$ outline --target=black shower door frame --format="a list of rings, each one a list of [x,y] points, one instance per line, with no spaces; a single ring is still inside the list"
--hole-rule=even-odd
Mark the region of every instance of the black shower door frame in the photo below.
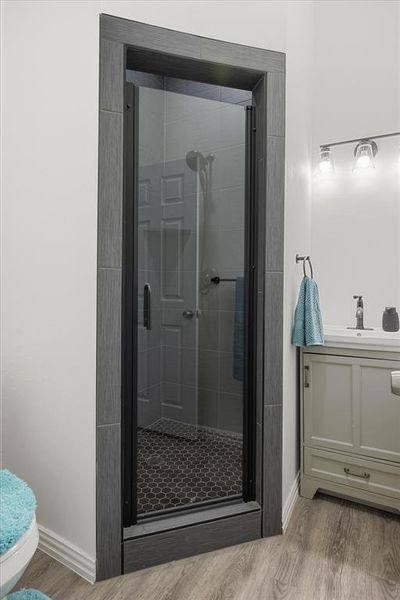
[[[138,522],[137,503],[138,431],[138,391],[137,387],[138,343],[138,219],[139,194],[138,190],[139,114],[139,88],[128,81],[125,85],[124,134],[124,191],[123,224],[122,291],[122,359],[121,363],[123,430],[123,442],[122,446],[123,462],[123,527],[130,527]],[[243,411],[243,447],[242,498],[244,502],[255,501],[256,384],[257,320],[257,289],[255,276],[257,272],[257,198],[255,192],[255,139],[256,129],[255,106],[249,105],[243,108],[246,112],[245,149],[245,195],[244,292],[244,344]],[[230,498],[195,504],[194,505],[177,507],[176,511],[189,510],[196,511],[209,505],[231,502]]]
[[[100,580],[157,564],[280,533],[282,529],[283,282],[285,145],[285,57],[283,53],[210,39],[103,14],[100,19],[98,232],[97,299],[96,440],[96,579]],[[123,230],[134,220],[134,204],[125,204],[131,183],[125,179],[124,162],[130,150],[126,148],[126,113],[130,98],[125,92],[126,69],[152,73],[221,86],[251,91],[255,108],[252,172],[253,223],[254,235],[248,237],[247,253],[256,257],[248,266],[257,292],[247,298],[248,310],[257,335],[250,334],[248,359],[254,370],[248,382],[249,395],[255,400],[249,418],[255,425],[251,443],[253,456],[249,461],[254,471],[254,477],[247,471],[247,479],[252,481],[252,489],[245,493],[256,500],[226,503],[192,511],[175,512],[173,516],[124,527],[125,474],[124,448],[132,445],[126,425],[133,417],[132,399],[136,385],[134,371],[125,380],[123,362],[134,350],[134,320],[125,299],[128,289],[132,299],[131,309],[135,310],[136,296],[133,262],[131,271],[126,269],[122,256],[134,255],[134,237]]]

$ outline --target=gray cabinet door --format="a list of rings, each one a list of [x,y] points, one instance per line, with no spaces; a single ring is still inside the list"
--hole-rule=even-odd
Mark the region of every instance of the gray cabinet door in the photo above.
[[[329,448],[344,451],[354,451],[355,447],[353,423],[353,401],[357,388],[357,368],[353,358],[321,355],[304,354],[304,366],[305,370],[304,387],[304,445]]]
[[[400,362],[385,360],[358,359],[358,370],[359,388],[354,399],[354,410],[355,434],[357,450],[360,454],[392,461],[400,462],[400,397],[393,393],[391,387],[391,373],[400,369]]]

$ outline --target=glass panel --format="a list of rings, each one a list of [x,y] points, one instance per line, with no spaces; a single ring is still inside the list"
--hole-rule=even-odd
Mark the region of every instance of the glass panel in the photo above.
[[[164,90],[141,87],[139,93],[138,291],[138,439],[137,476],[138,514],[142,515],[242,495],[243,475],[243,339],[245,132],[245,110],[243,106]]]

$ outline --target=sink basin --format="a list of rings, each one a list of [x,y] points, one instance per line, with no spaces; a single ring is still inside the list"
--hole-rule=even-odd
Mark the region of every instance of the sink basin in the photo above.
[[[364,330],[348,329],[347,326],[330,326],[328,325],[324,327],[325,339],[325,345],[335,347],[346,347],[344,348],[355,347],[370,350],[380,350],[385,351],[400,352],[400,332],[393,333],[384,331],[380,328],[375,328],[372,330]]]

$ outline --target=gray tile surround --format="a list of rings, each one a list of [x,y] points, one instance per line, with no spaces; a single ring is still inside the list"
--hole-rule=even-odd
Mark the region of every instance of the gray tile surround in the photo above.
[[[226,73],[231,82],[244,81],[246,86],[260,78],[254,97],[258,106],[257,123],[258,177],[260,194],[265,188],[264,174],[267,173],[266,212],[262,219],[267,228],[265,266],[262,270],[270,283],[265,290],[265,307],[272,315],[282,297],[283,275],[284,115],[284,81],[285,59],[284,54],[202,38],[113,17],[101,15],[100,110],[101,108],[99,139],[99,267],[121,267],[122,181],[122,105],[124,77],[121,61],[123,57],[123,43],[134,44],[137,49],[135,61],[143,48],[143,65],[152,60],[149,50],[164,52],[163,59],[167,65],[167,53],[171,54],[170,69],[175,65],[180,77],[185,77],[189,73],[182,57],[199,59],[199,79],[215,84],[215,70],[212,63],[227,64]],[[99,334],[98,339],[98,375],[97,400],[98,422],[111,422],[106,425],[97,427],[97,579],[104,579],[121,573],[120,453],[121,449],[119,418],[115,393],[119,365],[106,355],[107,347],[116,349],[117,339],[110,345],[105,335]],[[270,377],[258,373],[257,389],[261,394],[265,384],[265,397],[277,403],[264,406],[264,418],[257,428],[257,446],[264,442],[264,483],[257,481],[257,498],[264,498],[264,536],[279,533],[281,528],[282,421],[281,362],[267,347],[265,360],[270,371]],[[139,548],[130,540],[125,564],[127,570],[150,564],[147,559],[137,555]],[[113,295],[111,288],[100,293],[110,305],[98,311],[99,325],[119,317],[110,313]],[[276,350],[279,355],[282,342],[282,331],[279,317],[278,322],[269,334],[268,347]],[[109,382],[101,378],[99,359],[107,361],[114,372]],[[210,307],[218,306],[221,289],[213,297],[203,299]],[[199,540],[203,551],[216,546],[212,536],[203,543],[200,534]],[[246,539],[251,539],[258,534],[256,524]],[[260,273],[258,289],[263,290],[263,278]],[[234,543],[237,539],[233,531],[228,543]],[[112,282],[111,268],[105,279]],[[161,550],[155,562],[162,562]],[[260,404],[256,415],[262,418]],[[99,290],[103,283],[99,271]],[[268,130],[268,146],[264,141]],[[261,197],[261,210],[265,203]]]
[[[263,50],[261,56],[260,49],[247,46],[243,46],[227,42],[205,38],[201,39],[201,58],[212,61],[234,66],[240,65],[243,68],[264,70],[265,66],[267,53],[268,53],[269,64],[268,66],[270,71],[276,71],[280,72],[284,71],[285,55],[282,53]]]
[[[265,355],[264,378],[264,404],[269,405],[282,404],[283,366],[283,349],[282,345],[283,331],[283,273],[277,273],[267,272],[265,276],[265,286],[266,290],[265,299],[265,334],[264,351]]]
[[[267,120],[266,118],[267,134],[270,136],[277,136],[284,137],[285,133],[285,114],[283,109],[282,111],[282,103],[285,103],[285,73],[268,73],[267,80]]]
[[[256,154],[259,161],[265,158],[266,148],[266,120],[267,84],[267,76],[260,79],[254,89],[254,95],[256,107]]]
[[[123,76],[124,66],[124,51],[123,44],[113,41],[101,38],[100,43],[100,68],[101,70],[99,80],[99,103],[101,109],[110,111],[119,112],[123,112],[123,88],[120,86],[121,76]]]
[[[266,231],[266,271],[272,271],[283,272],[283,263],[284,257],[282,240],[284,235],[284,184],[285,170],[284,166],[285,146],[285,141],[283,137],[268,136],[266,158],[267,162],[266,179],[266,213],[265,217]]]
[[[263,491],[263,501],[264,511],[269,517],[263,520],[263,533],[265,537],[282,533],[282,522],[281,518],[282,502],[282,405],[275,405],[273,406],[265,406],[264,411],[264,440],[265,440],[263,456],[264,456],[263,465],[264,476]]]
[[[119,40],[123,40],[125,44],[149,49],[156,52],[165,52],[175,54],[180,54],[188,58],[200,58],[201,38],[192,35],[150,25],[126,19],[105,15],[101,15],[101,37],[108,39]]]
[[[123,137],[122,131],[123,121],[122,114],[114,113],[101,110],[99,128],[99,176],[98,209],[98,266],[107,267],[121,267],[122,261],[122,173],[123,149],[122,145]]]
[[[103,579],[122,573],[121,551],[121,406],[121,297],[123,170],[123,132],[124,58],[124,48],[121,42],[107,40],[101,35],[100,44],[99,113],[98,202],[97,341],[96,444],[96,462],[97,466],[96,487],[96,579]]]
[[[96,486],[97,490],[97,531],[96,535],[97,553],[97,561],[96,568],[97,576],[106,579],[112,577],[116,574],[121,572],[121,513],[120,509],[121,499],[121,480],[120,461],[116,459],[120,454],[121,441],[120,424],[97,426],[97,454],[96,458],[97,470]]]
[[[119,423],[121,415],[121,398],[120,394],[121,384],[121,315],[120,311],[121,297],[121,269],[106,269],[100,268],[98,272],[97,329],[97,425]]]

